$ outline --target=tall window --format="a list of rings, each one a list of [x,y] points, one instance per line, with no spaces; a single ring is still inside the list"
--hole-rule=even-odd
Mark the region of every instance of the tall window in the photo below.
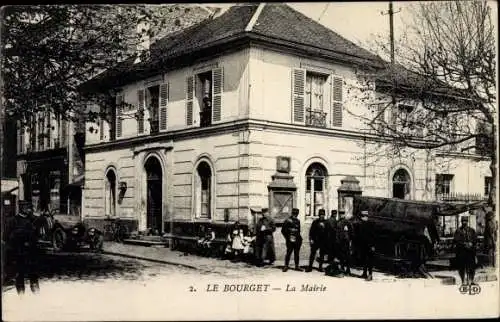
[[[210,167],[208,163],[203,160],[198,166],[196,171],[195,180],[195,213],[197,218],[211,218],[211,212],[212,204],[211,206],[212,192],[212,172]]]
[[[488,176],[484,178],[484,196],[489,196],[491,190],[492,184],[492,177],[490,176]]]
[[[150,128],[151,133],[157,133],[159,130],[159,85],[158,85],[147,88],[146,96],[147,102],[146,100],[146,105],[149,112],[149,116]]]
[[[435,191],[436,197],[438,196],[449,195],[452,191],[452,185],[453,177],[455,177],[451,174],[436,174],[436,182]]]
[[[204,73],[198,75],[199,86],[199,92],[197,93],[197,97],[199,101],[200,111],[200,125],[202,127],[211,125],[212,113],[212,73],[211,71]]]
[[[111,216],[115,216],[116,214],[116,175],[114,170],[110,169],[111,170],[108,170],[106,174],[105,191],[105,215]]]
[[[405,169],[398,169],[393,176],[392,180],[393,190],[393,198],[405,199],[409,199],[410,197],[411,186],[410,177],[408,173]]]
[[[326,203],[326,192],[327,170],[322,164],[318,163],[313,163],[307,169],[305,178],[306,182],[306,189],[305,198],[306,210],[305,212],[306,216],[317,216],[319,209],[325,209]]]
[[[321,74],[308,72],[306,73],[305,96],[306,121],[306,125],[325,127],[326,125],[326,112],[324,112],[325,108],[325,87],[327,80],[327,76]]]

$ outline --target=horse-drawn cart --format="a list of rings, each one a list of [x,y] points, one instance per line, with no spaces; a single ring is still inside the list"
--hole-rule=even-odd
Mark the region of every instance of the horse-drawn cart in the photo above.
[[[430,202],[373,197],[357,196],[354,199],[354,211],[353,224],[355,233],[361,223],[360,218],[361,211],[368,211],[368,217],[371,222],[375,241],[376,256],[380,259],[385,259],[397,265],[414,270],[422,269],[427,260],[437,258],[440,247],[441,238],[439,234],[440,216],[454,216],[472,209],[483,207],[485,203],[478,203],[466,205],[461,205],[438,202]],[[356,246],[356,236],[354,242]]]

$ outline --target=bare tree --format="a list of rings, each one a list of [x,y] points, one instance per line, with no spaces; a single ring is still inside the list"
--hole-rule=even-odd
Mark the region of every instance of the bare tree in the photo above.
[[[422,2],[415,5],[412,11],[412,21],[397,47],[396,63],[386,63],[385,69],[358,72],[361,80],[360,85],[352,89],[352,94],[358,96],[369,107],[370,113],[351,112],[368,124],[371,132],[384,138],[384,142],[380,144],[395,153],[400,154],[402,150],[416,150],[456,152],[461,153],[475,148],[475,153],[491,161],[490,168],[493,179],[492,188],[488,200],[491,205],[495,204],[496,158],[496,63],[495,28],[492,21],[492,11],[487,1],[450,1],[448,2]],[[388,46],[380,42],[380,50],[389,52]]]

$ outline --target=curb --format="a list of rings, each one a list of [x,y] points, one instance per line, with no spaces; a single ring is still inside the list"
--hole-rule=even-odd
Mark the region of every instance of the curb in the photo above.
[[[108,251],[103,251],[102,254],[106,254],[111,255],[118,256],[135,259],[148,261],[158,263],[172,265],[180,266],[183,267],[196,270],[200,270],[198,267],[187,264],[170,261],[163,260],[159,259],[155,259],[147,257],[135,255],[126,254],[118,252]]]

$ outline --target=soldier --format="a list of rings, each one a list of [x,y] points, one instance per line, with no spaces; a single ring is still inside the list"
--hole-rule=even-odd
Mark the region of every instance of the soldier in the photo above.
[[[474,284],[474,279],[476,262],[476,247],[477,239],[475,230],[469,227],[468,226],[468,217],[464,215],[461,219],[461,226],[455,231],[454,240],[456,252],[456,257],[458,269],[462,284],[466,281],[468,285]]]
[[[345,274],[350,275],[351,256],[352,242],[352,227],[349,221],[345,217],[345,213],[341,211],[340,215],[340,219],[337,225],[337,231],[336,233],[338,249],[337,255],[339,256],[340,264],[340,268]]]
[[[282,228],[282,233],[285,238],[286,244],[286,248],[285,265],[282,272],[288,271],[291,254],[294,251],[294,256],[295,270],[302,271],[302,270],[299,266],[299,254],[302,241],[300,225],[300,220],[297,218],[299,213],[299,209],[293,207],[291,216],[284,221]]]
[[[320,254],[319,267],[319,271],[323,272],[322,266],[324,261],[324,258],[327,253],[328,239],[328,234],[327,223],[325,217],[325,210],[320,208],[319,213],[319,218],[315,219],[311,225],[309,233],[309,239],[311,251],[309,259],[309,265],[305,272],[311,272],[313,263],[318,249]]]
[[[256,228],[256,252],[257,266],[263,266],[266,259],[271,266],[275,262],[275,251],[273,234],[276,229],[274,221],[268,215],[268,208],[262,208],[262,217],[257,221]]]
[[[17,274],[16,279],[16,288],[19,293],[24,293],[25,289],[25,276],[28,275],[30,280],[30,285],[32,292],[38,292],[39,288],[38,281],[38,277],[35,266],[37,258],[37,237],[36,230],[33,224],[33,217],[31,205],[27,203],[23,203],[19,205],[21,206],[20,212],[13,217],[9,223],[7,230],[8,241],[8,245],[12,252],[13,258]]]
[[[363,264],[363,273],[361,277],[366,279],[368,281],[372,281],[372,274],[374,255],[375,250],[374,243],[373,227],[368,217],[368,211],[361,211],[361,220],[359,232],[360,249],[360,253]]]
[[[332,210],[331,212],[331,216],[329,217],[327,221],[328,241],[327,240],[328,246],[328,262],[332,265],[336,264],[335,263],[335,259],[336,241],[337,219],[337,210]]]
[[[495,256],[496,246],[497,232],[498,228],[496,224],[494,215],[493,211],[488,211],[485,216],[486,218],[484,234],[484,250],[488,257],[488,265],[495,266]]]

